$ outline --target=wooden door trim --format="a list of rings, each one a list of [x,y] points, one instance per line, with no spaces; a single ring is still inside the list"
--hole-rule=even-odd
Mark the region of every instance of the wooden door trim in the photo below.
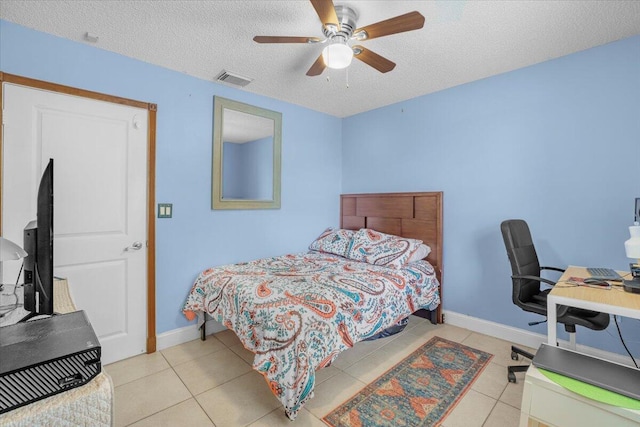
[[[5,82],[38,89],[134,107],[148,110],[148,129],[147,152],[148,156],[147,175],[147,285],[147,336],[146,345],[147,353],[152,353],[156,351],[156,315],[155,256],[155,185],[156,163],[156,125],[157,105],[82,89],[5,73],[0,70],[0,101],[1,105],[0,112],[0,123],[2,123],[4,106],[3,86]],[[2,211],[1,207],[3,190],[2,175],[0,172],[0,234],[2,229]],[[2,132],[0,132],[0,169],[2,168],[3,162],[2,154],[3,150]]]

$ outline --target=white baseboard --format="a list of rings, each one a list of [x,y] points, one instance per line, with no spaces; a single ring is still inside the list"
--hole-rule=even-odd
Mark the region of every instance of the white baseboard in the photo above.
[[[489,321],[445,310],[444,312],[446,324],[461,327],[476,332],[491,336],[520,345],[536,349],[543,343],[547,342],[547,336]],[[627,356],[579,344],[577,344],[576,350],[582,353],[628,366],[634,366]],[[559,340],[560,347],[569,348],[569,341]]]
[[[520,345],[536,349],[547,340],[546,335],[535,333],[486,320],[446,310],[444,310],[445,323],[508,341]],[[200,332],[195,324],[163,333],[157,336],[157,350],[161,350],[200,338]],[[628,366],[633,366],[627,356],[583,345],[578,344],[576,350],[580,352]],[[206,321],[206,330],[207,336],[227,329],[221,323],[211,319]],[[560,340],[561,347],[569,348],[568,341]]]
[[[200,331],[197,325],[191,325],[173,330],[158,335],[156,343],[157,350],[161,350],[190,341],[200,338]],[[222,324],[214,320],[207,320],[206,325],[206,334],[209,335],[222,331],[226,329]]]

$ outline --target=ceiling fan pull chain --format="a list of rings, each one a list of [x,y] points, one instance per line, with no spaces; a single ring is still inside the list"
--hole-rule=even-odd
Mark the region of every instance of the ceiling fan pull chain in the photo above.
[[[347,67],[346,72],[346,87],[348,90],[349,86],[349,70]]]

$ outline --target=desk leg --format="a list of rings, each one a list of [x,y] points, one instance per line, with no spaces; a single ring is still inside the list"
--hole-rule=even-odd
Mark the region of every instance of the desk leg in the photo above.
[[[553,346],[557,346],[557,306],[554,299],[552,295],[548,295],[547,300],[547,315],[548,341],[548,345]]]

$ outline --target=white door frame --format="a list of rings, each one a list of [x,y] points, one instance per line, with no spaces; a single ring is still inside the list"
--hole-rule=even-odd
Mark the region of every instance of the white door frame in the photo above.
[[[4,109],[3,82],[12,83],[17,85],[75,96],[147,109],[149,113],[148,118],[147,154],[148,161],[147,174],[147,237],[148,241],[147,266],[147,336],[146,345],[147,353],[152,353],[156,351],[156,327],[155,276],[155,161],[156,139],[156,119],[157,105],[85,90],[5,73],[0,70],[0,123],[2,123],[2,116]],[[2,211],[1,207],[3,182],[1,173],[3,162],[2,154],[3,150],[2,132],[0,132],[0,230],[2,230]]]

